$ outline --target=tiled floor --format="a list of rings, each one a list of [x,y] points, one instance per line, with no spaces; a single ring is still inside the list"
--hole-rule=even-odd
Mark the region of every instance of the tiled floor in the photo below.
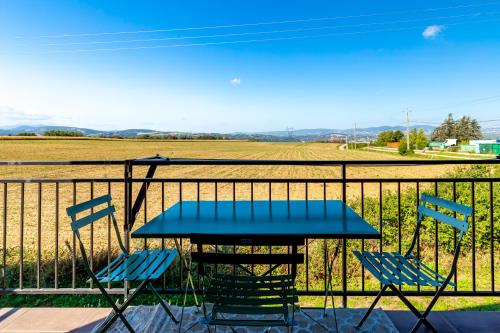
[[[93,326],[109,313],[109,309],[101,308],[2,308],[0,312],[0,333],[48,333],[71,332],[79,333],[90,332]],[[470,311],[464,312],[446,311],[444,312],[433,312],[429,319],[433,323],[440,333],[457,332],[472,333],[485,332],[500,332],[500,312],[492,312]],[[401,332],[409,332],[415,321],[415,317],[409,311],[386,311],[389,317]],[[428,332],[423,327],[420,332]]]

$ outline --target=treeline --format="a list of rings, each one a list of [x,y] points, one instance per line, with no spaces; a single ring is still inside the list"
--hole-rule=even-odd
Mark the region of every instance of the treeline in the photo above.
[[[447,139],[456,139],[460,142],[467,142],[471,140],[477,140],[483,138],[483,133],[481,132],[481,128],[477,120],[467,116],[464,116],[459,119],[454,119],[452,114],[449,114],[447,118],[443,122],[441,125],[435,128],[431,135],[431,139],[434,141],[444,141]]]
[[[74,137],[81,137],[85,136],[84,133],[83,133],[79,131],[74,131],[54,130],[48,130],[50,131],[46,131],[42,134],[45,136],[55,136]]]
[[[154,139],[159,140],[157,139],[164,140],[229,140],[228,138],[221,135],[199,135],[195,136],[189,135],[160,135],[147,134],[143,135],[137,137],[140,139]]]
[[[402,131],[398,130],[393,131],[391,130],[380,132],[377,138],[374,142],[374,145],[380,146],[384,146],[388,143],[392,143],[399,142],[406,144],[406,139],[405,135]],[[414,149],[423,149],[427,145],[429,141],[423,129],[417,129],[415,128],[410,131],[410,147]]]

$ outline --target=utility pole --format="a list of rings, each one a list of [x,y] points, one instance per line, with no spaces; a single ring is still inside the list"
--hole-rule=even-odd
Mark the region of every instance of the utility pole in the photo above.
[[[356,144],[357,140],[356,131],[357,127],[355,122],[354,124],[354,149],[356,149]]]
[[[346,150],[349,150],[348,141],[348,135],[345,136],[346,144]]]
[[[410,148],[410,124],[409,111],[407,108],[406,115],[406,125],[407,129],[406,133],[407,145],[407,149],[409,152]]]

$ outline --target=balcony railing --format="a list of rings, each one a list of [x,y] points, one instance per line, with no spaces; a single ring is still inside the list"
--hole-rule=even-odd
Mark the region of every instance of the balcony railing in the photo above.
[[[42,161],[0,162],[0,170],[9,170],[4,174],[23,174],[30,168],[57,171],[79,167],[94,168],[104,174],[111,169],[113,176],[123,167],[123,177],[78,178],[78,170],[69,178],[54,178],[38,177],[17,177],[0,178],[0,215],[1,259],[0,293],[49,294],[65,294],[100,293],[92,285],[88,286],[65,211],[66,206],[108,193],[112,195],[123,229],[126,246],[131,248],[172,246],[171,240],[145,241],[130,240],[130,234],[138,225],[146,222],[179,200],[247,200],[336,199],[343,200],[383,234],[380,241],[345,240],[339,243],[340,254],[335,269],[334,294],[342,297],[345,305],[348,296],[364,296],[375,295],[379,286],[364,270],[351,254],[353,249],[370,249],[403,251],[416,223],[418,200],[423,191],[472,206],[474,211],[455,279],[458,285],[443,292],[448,296],[500,296],[496,288],[495,273],[498,269],[500,224],[499,178],[500,160],[393,160],[373,161],[281,160],[234,160],[170,159],[158,157],[132,160]],[[327,247],[338,246],[336,242],[308,240],[303,249],[305,260],[298,277],[299,294],[313,296],[324,295],[327,283]],[[417,245],[417,251],[434,269],[446,271],[447,260],[457,235],[429,220]],[[117,250],[108,221],[91,228],[85,237],[89,247],[90,264],[96,268],[109,262]],[[174,271],[167,274],[158,287],[163,293],[181,293],[185,274],[184,267],[177,267]],[[405,295],[432,295],[435,290],[431,288],[402,288]],[[368,169],[391,172],[387,177],[359,177]],[[169,177],[172,169],[191,168],[188,177]],[[398,177],[398,170],[418,170],[426,176]],[[298,177],[281,178],[283,168],[299,168]],[[434,177],[432,169],[437,166],[449,166],[450,172]],[[252,177],[251,168],[264,168],[270,177]],[[111,293],[123,293],[122,287],[108,285]],[[184,250],[188,250],[188,240],[180,240]],[[281,251],[273,247],[265,251]],[[463,166],[460,172],[455,166]]]

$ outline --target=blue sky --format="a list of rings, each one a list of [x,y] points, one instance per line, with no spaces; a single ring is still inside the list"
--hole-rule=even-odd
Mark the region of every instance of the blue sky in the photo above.
[[[468,115],[484,120],[500,119],[500,1],[326,1],[44,1],[0,0],[0,127],[22,124],[53,124],[106,129],[147,128],[170,131],[215,131],[220,132],[282,130],[286,128],[346,128],[404,124],[404,110],[410,109],[412,121],[436,125],[451,111],[457,116]],[[500,123],[484,122],[486,128]]]

